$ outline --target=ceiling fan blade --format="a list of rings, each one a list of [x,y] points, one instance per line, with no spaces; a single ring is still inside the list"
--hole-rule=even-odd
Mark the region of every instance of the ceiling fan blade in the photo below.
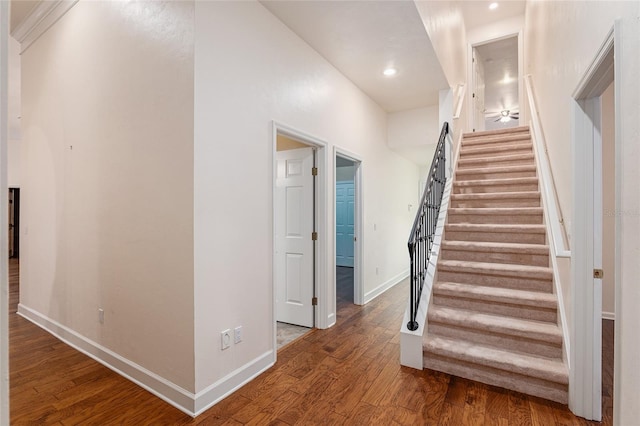
[[[511,115],[510,118],[516,120],[520,119],[519,118],[519,116],[515,115]]]
[[[494,122],[497,122],[501,120],[501,118],[497,118],[499,119],[494,120]]]

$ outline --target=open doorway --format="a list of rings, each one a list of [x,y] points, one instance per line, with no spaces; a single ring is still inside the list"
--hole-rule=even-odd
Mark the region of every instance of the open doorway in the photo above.
[[[315,227],[316,148],[289,136],[278,133],[276,143],[276,170],[274,194],[274,224],[275,244],[274,265],[277,332],[277,347],[280,348],[310,331],[314,324],[315,272],[315,242],[317,238]]]
[[[520,88],[519,45],[518,34],[474,45],[471,47],[472,79],[473,131],[479,131],[516,127],[520,125]]]
[[[355,162],[337,155],[336,160],[335,215],[336,239],[336,296],[337,312],[342,304],[353,304],[355,300],[354,295],[354,263],[355,241],[355,173],[356,167]]]
[[[9,258],[13,258],[17,259],[19,256],[19,249],[20,245],[19,234],[20,201],[20,188],[9,188],[8,211],[8,250]]]
[[[571,296],[573,311],[572,347],[581,349],[571,351],[571,359],[569,405],[573,412],[587,419],[599,421],[613,413],[615,381],[614,347],[619,348],[614,339],[619,330],[619,324],[612,321],[616,314],[619,298],[620,279],[621,201],[618,196],[622,181],[620,168],[616,167],[621,158],[619,132],[620,119],[616,116],[619,110],[619,99],[616,84],[619,75],[618,62],[620,58],[613,48],[617,28],[610,33],[574,92],[572,107],[573,203],[575,213],[572,228],[572,279]]]
[[[335,174],[335,263],[336,267],[335,276],[336,312],[340,312],[341,308],[355,304],[360,305],[364,304],[363,296],[362,269],[362,238],[361,234],[362,214],[362,193],[361,184],[362,162],[359,157],[337,147],[334,154]]]

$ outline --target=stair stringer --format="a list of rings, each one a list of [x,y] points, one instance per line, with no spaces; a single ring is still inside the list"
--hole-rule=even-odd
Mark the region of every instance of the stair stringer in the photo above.
[[[564,247],[560,241],[562,240],[560,222],[561,215],[557,212],[557,205],[552,197],[554,192],[552,180],[553,176],[547,171],[549,167],[541,156],[545,149],[538,133],[538,127],[533,120],[529,125],[536,167],[538,171],[538,179],[541,195],[541,203],[543,210],[543,220],[550,249],[549,258],[551,267],[553,271],[553,287],[558,303],[558,323],[563,333],[563,359],[569,371],[571,371],[570,358],[571,350],[569,329],[563,296],[560,262],[568,274],[570,274],[570,266],[571,252]],[[570,280],[570,275],[565,278]],[[556,211],[552,213],[552,208]]]
[[[410,306],[408,301],[403,318],[400,331],[400,364],[407,367],[423,370],[424,366],[424,335],[426,331],[428,308],[430,304],[433,286],[437,279],[437,265],[444,233],[451,195],[453,191],[454,174],[459,156],[462,138],[461,133],[456,147],[452,147],[452,139],[449,133],[446,143],[447,159],[452,158],[451,152],[455,152],[454,160],[449,165],[447,169],[447,180],[443,194],[433,244],[421,295],[416,320],[420,326],[414,331],[408,329],[407,325],[410,320]]]

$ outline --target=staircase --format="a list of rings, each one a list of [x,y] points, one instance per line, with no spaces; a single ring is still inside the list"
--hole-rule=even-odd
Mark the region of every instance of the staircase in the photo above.
[[[557,300],[553,290],[553,275],[549,263],[549,253],[532,144],[528,127],[474,133],[464,135],[453,186],[438,266],[437,279],[434,283],[424,348],[424,367],[567,404],[568,372],[562,358],[563,338],[558,322]]]

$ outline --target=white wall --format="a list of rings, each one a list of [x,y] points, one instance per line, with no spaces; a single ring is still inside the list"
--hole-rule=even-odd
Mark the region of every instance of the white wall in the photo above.
[[[637,325],[640,321],[640,288],[637,284],[637,278],[640,274],[640,238],[640,189],[637,184],[640,180],[640,154],[638,140],[640,129],[638,102],[640,95],[640,3],[607,1],[603,2],[527,2],[525,19],[526,69],[532,74],[541,118],[560,201],[569,230],[575,213],[572,208],[571,156],[571,95],[617,18],[621,19],[623,45],[616,45],[616,60],[624,65],[617,70],[622,79],[616,83],[621,110],[617,111],[621,125],[620,139],[622,148],[618,161],[623,183],[619,189],[621,205],[620,218],[621,228],[621,266],[620,287],[616,296],[616,347],[614,417],[617,424],[634,424],[640,416],[640,407],[637,403],[637,397],[640,393],[640,371],[637,367],[637,358],[640,351],[640,342],[637,338]],[[570,300],[570,287],[563,290],[565,303]]]
[[[193,329],[193,2],[80,2],[22,54],[22,134],[23,154],[20,305],[63,325],[188,391],[194,391]],[[98,322],[98,307],[105,308],[104,325]]]
[[[616,215],[615,198],[615,135],[614,86],[612,83],[602,95],[602,154],[603,192],[603,235],[602,254],[604,275],[602,282],[602,305],[603,317],[613,317],[615,313],[615,222]]]
[[[467,31],[468,42],[472,45],[486,41],[504,37],[506,35],[515,34],[524,29],[525,19],[524,15],[520,15],[494,22],[485,26],[475,27]]]
[[[425,1],[419,0],[415,2],[435,51],[446,77],[450,87],[455,87],[459,84],[466,83],[467,45],[467,38],[464,20],[460,5],[455,2]]]
[[[387,114],[387,143],[390,148],[404,157],[420,166],[424,167],[430,164],[437,144],[440,131],[438,124],[439,107],[436,105]]]
[[[455,89],[461,84],[467,84],[466,97],[470,96],[471,87],[467,80],[467,37],[465,25],[460,2],[415,0],[415,2],[435,51],[451,89]],[[454,146],[454,152],[457,152],[457,145],[462,132],[469,131],[468,114],[471,107],[466,98],[459,119],[453,120],[452,127]],[[457,99],[454,99],[452,104],[456,105]]]
[[[21,79],[20,74],[20,44],[13,37],[9,37],[9,45],[8,52],[9,56],[8,79],[8,113],[9,121],[8,130],[7,163],[8,183],[9,187],[20,187],[21,159],[21,146],[20,141],[22,137],[20,128],[21,102],[20,84]]]
[[[195,250],[196,391],[203,390],[274,349],[273,335],[272,250],[272,119],[329,142],[327,170],[334,168],[332,154],[334,144],[362,157],[364,212],[364,276],[365,294],[408,270],[406,240],[413,218],[406,205],[414,202],[418,179],[417,167],[393,152],[386,145],[387,126],[385,112],[257,2],[196,2],[195,100],[195,210],[194,214]],[[244,326],[244,342],[222,352],[219,345],[220,331],[237,325]],[[331,248],[326,276],[333,281],[335,255]],[[328,199],[333,200],[333,175],[331,171],[327,176]],[[326,229],[333,230],[333,217],[330,213]],[[333,247],[333,234],[330,230],[328,246]],[[336,298],[332,284],[329,298]],[[246,262],[252,263],[247,271]]]
[[[9,425],[9,345],[8,306],[8,245],[7,232],[0,232],[0,239],[0,424]],[[9,6],[8,2],[1,2],[0,7],[0,193],[6,194],[7,188],[7,176],[6,172],[7,164],[6,154],[7,142],[7,98],[4,94],[8,88],[8,48]],[[0,198],[0,223],[7,223],[8,219],[8,196]]]

